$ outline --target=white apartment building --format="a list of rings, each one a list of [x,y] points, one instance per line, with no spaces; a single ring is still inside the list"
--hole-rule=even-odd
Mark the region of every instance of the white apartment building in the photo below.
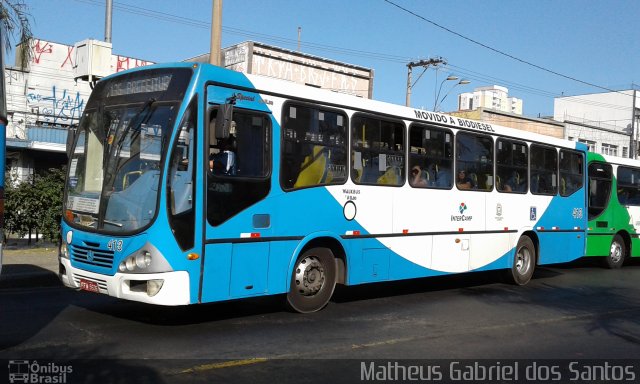
[[[624,91],[588,94],[554,98],[554,120],[565,123],[565,138],[586,143],[591,151],[608,155],[624,157],[633,157],[638,155],[629,149],[637,146],[639,134],[638,130],[640,115],[640,92],[636,90],[624,90]]]
[[[481,87],[475,88],[473,92],[462,93],[458,97],[458,110],[463,111],[468,111],[480,108],[491,109],[499,111],[506,112],[518,115],[522,115],[523,107],[523,103],[522,99],[508,96],[508,89],[502,86],[494,85],[493,86]]]

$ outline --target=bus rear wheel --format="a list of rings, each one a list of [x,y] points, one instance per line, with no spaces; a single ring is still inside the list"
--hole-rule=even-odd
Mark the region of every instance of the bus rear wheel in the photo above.
[[[517,244],[512,267],[507,272],[507,277],[510,282],[517,285],[526,285],[531,279],[533,275],[535,267],[535,248],[533,242],[528,236],[522,236],[519,240]]]
[[[318,311],[326,306],[330,299],[334,291],[336,283],[336,267],[334,255],[330,249],[319,247],[309,249],[300,256],[297,261],[292,274],[290,289],[287,295],[287,303],[291,310],[301,313],[309,313]]]
[[[610,248],[610,254],[604,258],[604,264],[606,268],[613,269],[617,269],[621,268],[624,263],[627,254],[626,247],[625,243],[622,237],[617,233],[612,241]]]

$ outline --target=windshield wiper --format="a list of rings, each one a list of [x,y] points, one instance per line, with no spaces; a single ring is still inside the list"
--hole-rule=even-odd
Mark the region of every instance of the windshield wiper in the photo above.
[[[123,227],[123,224],[107,220],[103,220],[104,223],[107,224],[119,227],[119,228]]]

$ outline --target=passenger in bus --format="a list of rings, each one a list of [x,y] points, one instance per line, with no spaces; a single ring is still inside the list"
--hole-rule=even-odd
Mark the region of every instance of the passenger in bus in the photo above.
[[[231,136],[226,139],[220,139],[220,152],[210,155],[209,167],[212,172],[218,174],[231,175],[235,175],[236,171],[236,157],[233,150],[235,141],[235,137]]]
[[[471,189],[472,185],[471,178],[467,175],[466,171],[461,169],[462,170],[458,170],[458,172],[456,182],[458,189],[462,189],[466,190]]]
[[[430,168],[434,177],[433,182],[436,187],[449,188],[452,186],[451,180],[451,169],[441,164],[440,165],[436,164],[432,164]]]
[[[518,173],[514,171],[515,172],[512,172],[509,178],[504,182],[502,191],[507,192],[519,192],[521,191],[520,182],[520,178]]]
[[[422,188],[429,186],[429,174],[419,165],[415,165],[411,170],[411,174],[409,179],[411,187]]]

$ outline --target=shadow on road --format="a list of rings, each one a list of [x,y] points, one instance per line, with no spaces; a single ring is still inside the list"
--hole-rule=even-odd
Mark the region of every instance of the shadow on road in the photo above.
[[[573,262],[549,267],[539,267],[536,271],[535,280],[526,287],[515,287],[511,289],[499,289],[489,286],[479,286],[460,289],[462,294],[491,305],[513,304],[531,306],[538,306],[561,314],[567,318],[578,320],[577,324],[584,323],[585,330],[590,334],[601,331],[640,346],[640,336],[637,332],[640,327],[640,298],[635,296],[638,272],[640,272],[640,260],[628,260],[622,269],[614,270],[605,269],[597,258],[584,258]],[[562,279],[548,279],[560,275]]]

